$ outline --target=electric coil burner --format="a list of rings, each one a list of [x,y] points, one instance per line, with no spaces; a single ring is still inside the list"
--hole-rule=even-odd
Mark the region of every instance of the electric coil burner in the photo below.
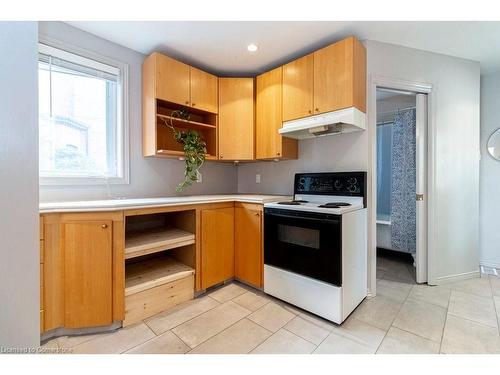
[[[303,173],[295,175],[294,186],[294,199],[286,202],[268,203],[264,204],[264,292],[339,324],[343,322],[347,317],[366,296],[367,274],[367,239],[366,172],[344,172],[342,173]]]

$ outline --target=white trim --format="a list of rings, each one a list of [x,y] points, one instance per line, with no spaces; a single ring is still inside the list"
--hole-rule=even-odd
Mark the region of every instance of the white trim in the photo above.
[[[435,236],[434,223],[436,222],[434,209],[434,205],[432,200],[435,190],[434,181],[435,149],[434,138],[435,140],[434,116],[434,104],[436,88],[431,83],[426,83],[403,80],[384,76],[369,74],[368,81],[368,115],[367,122],[369,155],[368,172],[368,206],[369,210],[368,219],[368,293],[371,297],[376,295],[376,182],[376,97],[377,88],[385,88],[404,91],[408,91],[416,93],[423,93],[428,95],[428,127],[427,138],[428,144],[427,167],[427,238],[428,264],[427,271],[429,284],[434,285],[436,281],[434,263],[435,265],[434,252]]]
[[[479,264],[481,266],[495,268],[500,270],[500,262],[490,261],[480,261]]]
[[[465,280],[474,278],[478,278],[481,276],[479,270],[475,271],[472,271],[464,273],[453,275],[444,276],[436,278],[435,286],[436,285],[440,285],[447,284],[453,282]]]
[[[125,185],[130,183],[130,150],[129,135],[130,131],[129,126],[129,100],[130,96],[129,87],[129,66],[128,64],[80,47],[55,39],[40,33],[39,36],[39,49],[41,45],[50,49],[53,48],[61,50],[61,57],[66,52],[80,57],[87,60],[94,60],[96,69],[104,70],[96,66],[103,66],[107,65],[119,70],[120,82],[121,89],[117,98],[118,112],[117,122],[123,124],[117,128],[117,153],[121,156],[118,160],[117,170],[120,177],[93,176],[89,177],[39,177],[39,184],[41,188],[47,188],[59,186],[78,186],[101,185]]]

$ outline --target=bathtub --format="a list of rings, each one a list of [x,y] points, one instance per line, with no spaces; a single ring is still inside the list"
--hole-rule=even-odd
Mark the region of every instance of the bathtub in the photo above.
[[[393,250],[391,246],[391,223],[389,215],[382,215],[378,214],[376,223],[377,227],[377,247],[385,249]]]

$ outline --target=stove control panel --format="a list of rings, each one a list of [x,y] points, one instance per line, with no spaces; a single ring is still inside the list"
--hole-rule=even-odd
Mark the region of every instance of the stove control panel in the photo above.
[[[366,176],[366,172],[339,172],[337,173],[303,173],[295,175],[295,179],[294,190],[295,194],[307,194],[330,195],[359,196],[365,196]]]

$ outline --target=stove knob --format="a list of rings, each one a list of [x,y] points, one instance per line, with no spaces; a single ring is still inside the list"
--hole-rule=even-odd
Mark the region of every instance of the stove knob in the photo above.
[[[338,180],[336,180],[334,184],[335,189],[340,190],[342,187],[342,183]]]

